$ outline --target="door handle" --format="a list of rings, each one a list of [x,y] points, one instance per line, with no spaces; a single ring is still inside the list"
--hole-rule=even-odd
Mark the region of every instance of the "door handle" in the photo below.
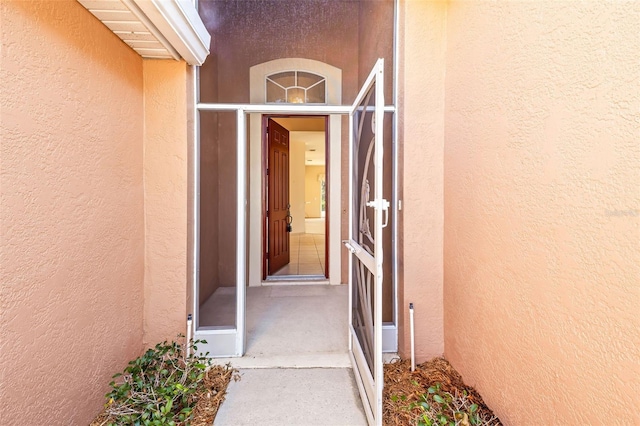
[[[385,199],[375,199],[377,200],[368,201],[365,206],[373,208],[378,211],[382,210],[384,216],[384,220],[382,225],[382,229],[388,226],[389,220],[389,212],[390,202]]]
[[[290,213],[290,204],[288,204],[287,207],[287,214],[285,218],[286,226],[286,232],[291,233],[292,231],[292,225],[293,219]]]

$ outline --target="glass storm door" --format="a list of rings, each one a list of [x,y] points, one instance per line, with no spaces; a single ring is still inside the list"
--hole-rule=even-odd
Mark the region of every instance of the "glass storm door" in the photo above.
[[[382,400],[383,378],[382,345],[382,284],[383,276],[382,229],[387,225],[389,202],[382,198],[383,176],[383,119],[384,109],[383,78],[384,60],[379,58],[353,104],[350,114],[349,171],[349,239],[343,242],[349,251],[350,325],[349,348],[356,378],[369,424],[382,425]]]

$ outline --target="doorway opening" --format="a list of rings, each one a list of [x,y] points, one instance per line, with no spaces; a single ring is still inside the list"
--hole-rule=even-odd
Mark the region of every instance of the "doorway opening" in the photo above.
[[[329,278],[329,218],[327,214],[329,206],[329,148],[328,137],[329,116],[263,115],[262,182],[262,220],[263,224],[262,281],[323,281]]]

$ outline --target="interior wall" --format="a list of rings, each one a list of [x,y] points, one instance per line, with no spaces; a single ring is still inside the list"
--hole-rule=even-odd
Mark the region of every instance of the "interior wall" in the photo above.
[[[150,347],[161,341],[175,339],[179,333],[185,334],[187,277],[187,220],[188,142],[187,94],[192,90],[188,85],[189,66],[183,61],[165,60],[143,60],[144,89],[144,121],[145,125],[144,144],[145,228],[144,345]]]
[[[443,304],[443,245],[444,216],[443,181],[444,147],[444,99],[446,26],[447,3],[400,0],[399,5],[399,83],[398,104],[400,111],[398,126],[399,159],[401,163],[400,198],[402,205],[399,233],[399,285],[398,289],[399,327],[399,352],[404,357],[410,356],[409,320],[408,311],[409,303],[414,303],[415,315],[415,353],[419,362],[444,353]]]
[[[2,228],[0,274],[0,424],[25,425],[56,424],[88,424],[101,409],[111,376],[142,351],[144,255],[143,132],[143,67],[141,58],[76,1],[32,1],[0,1],[0,25],[2,48],[0,52],[0,133],[2,162],[0,204],[0,220]]]
[[[445,347],[447,357],[470,385],[476,387],[505,424],[587,424],[640,424],[640,412],[628,408],[637,406],[640,374],[640,317],[637,310],[640,297],[640,153],[638,119],[640,108],[640,36],[640,2],[470,2],[456,1],[449,4],[447,40],[445,187]]]
[[[318,175],[325,174],[325,166],[305,166],[305,217],[312,218],[321,218],[321,187],[320,182],[318,179]]]
[[[293,233],[305,233],[305,154],[306,148],[303,141],[296,139],[297,132],[290,132],[290,165],[289,169],[290,173],[290,202],[291,206],[290,213],[293,219],[292,228],[293,226]]]

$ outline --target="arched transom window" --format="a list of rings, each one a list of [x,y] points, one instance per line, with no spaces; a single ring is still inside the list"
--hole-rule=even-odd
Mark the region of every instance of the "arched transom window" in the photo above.
[[[266,99],[267,103],[293,103],[322,104],[326,104],[326,80],[323,76],[308,72],[302,71],[286,71],[272,74],[266,77]]]

